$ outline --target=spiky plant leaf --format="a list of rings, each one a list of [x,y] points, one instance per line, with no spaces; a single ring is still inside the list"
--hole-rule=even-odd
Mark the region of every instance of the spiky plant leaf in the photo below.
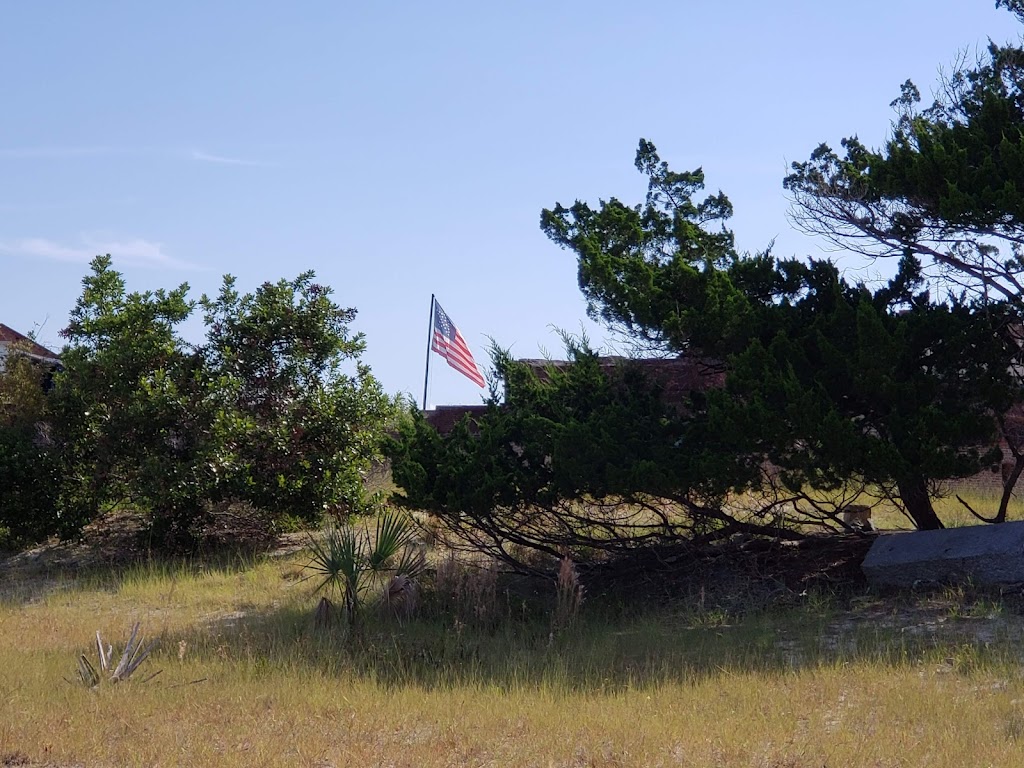
[[[415,532],[411,520],[406,516],[393,511],[388,511],[377,517],[376,536],[373,548],[368,557],[370,567],[373,571],[378,572],[389,569],[392,562],[405,548],[413,542]]]
[[[78,660],[78,672],[81,682],[87,687],[92,688],[97,686],[100,681],[100,676],[84,654],[81,654]]]
[[[120,661],[114,671],[112,677],[115,681],[121,679],[128,668],[135,653],[136,649],[136,641],[140,625],[137,621],[133,627]]]
[[[427,563],[425,550],[421,548],[411,544],[402,549],[401,557],[394,568],[396,575],[401,575],[413,579],[417,579],[425,572]]]
[[[361,563],[362,557],[359,536],[350,528],[329,527],[325,532],[322,540],[311,538],[310,545],[312,552],[312,560],[306,567],[315,571],[323,577],[313,594],[326,589],[335,591],[339,594],[343,594],[351,587],[358,587],[362,567]]]
[[[105,650],[104,645],[99,630],[96,631],[96,639],[97,651],[101,670],[104,672],[108,671],[109,666],[112,656],[113,647],[108,643]]]

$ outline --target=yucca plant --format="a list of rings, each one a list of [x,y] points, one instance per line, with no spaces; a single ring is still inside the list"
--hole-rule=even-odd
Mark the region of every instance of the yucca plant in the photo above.
[[[78,662],[78,679],[85,687],[94,688],[100,685],[104,680],[114,683],[127,680],[149,656],[156,645],[156,639],[143,648],[143,638],[139,636],[140,624],[136,621],[117,666],[112,668],[113,648],[109,643],[105,645],[99,631],[96,632],[96,642],[99,670],[91,663],[85,654],[80,655]],[[143,680],[145,682],[155,677],[163,670],[159,670]]]
[[[388,578],[389,582],[380,600],[393,607],[402,599],[401,613],[409,612],[415,589],[415,581],[425,569],[425,555],[415,545],[415,528],[409,518],[394,511],[387,511],[377,517],[375,534],[371,537],[368,527],[358,530],[353,527],[329,527],[320,540],[311,539],[312,559],[306,567],[315,571],[321,579],[313,594],[324,592],[338,594],[343,603],[346,620],[351,628],[358,627],[364,594],[373,582]],[[325,594],[317,610],[318,624],[330,624],[331,603]]]

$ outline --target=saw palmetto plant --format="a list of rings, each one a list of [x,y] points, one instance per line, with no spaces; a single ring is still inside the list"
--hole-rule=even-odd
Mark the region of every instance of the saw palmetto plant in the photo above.
[[[410,614],[415,594],[415,581],[422,573],[426,564],[424,552],[416,546],[414,525],[409,518],[394,511],[388,511],[378,516],[373,536],[367,526],[363,528],[332,526],[325,531],[322,539],[311,539],[312,559],[307,566],[321,579],[314,592],[333,593],[341,598],[346,620],[350,627],[357,628],[366,593],[372,585],[387,581],[379,599],[400,614]],[[325,593],[317,609],[317,624],[331,624],[332,605]]]

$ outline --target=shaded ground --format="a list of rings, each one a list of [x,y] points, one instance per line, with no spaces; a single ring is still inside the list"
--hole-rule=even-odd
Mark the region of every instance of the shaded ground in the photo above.
[[[862,630],[902,632],[917,638],[956,639],[984,645],[1009,635],[1024,638],[1024,590],[1021,585],[984,589],[968,587],[933,588],[920,591],[879,591],[870,589],[860,567],[875,537],[869,536],[824,534],[796,542],[776,542],[744,537],[701,549],[680,545],[668,548],[639,550],[631,557],[591,566],[582,573],[588,602],[612,601],[640,611],[652,605],[676,604],[697,612],[736,616],[751,612],[802,605],[811,600],[823,601],[830,615],[823,642],[826,646],[841,647]],[[121,569],[159,557],[147,544],[139,517],[131,514],[113,514],[86,528],[81,542],[50,542],[19,553],[0,553],[0,579],[3,597],[20,603],[36,600],[71,583],[66,577]],[[243,568],[253,555],[286,556],[304,549],[309,537],[305,532],[253,538],[223,522],[196,559],[221,562],[233,557]],[[550,592],[549,585],[530,580],[506,585],[514,592],[537,596]],[[243,545],[227,551],[225,541]]]
[[[67,578],[97,572],[112,572],[166,557],[153,548],[146,537],[143,522],[139,515],[131,513],[112,513],[86,527],[80,540],[61,542],[54,540],[16,553],[0,551],[0,582],[3,586],[0,596],[17,601],[27,601],[39,598],[68,583]],[[284,556],[301,550],[309,539],[307,533],[295,533],[268,535],[264,532],[254,535],[253,531],[235,525],[232,516],[221,516],[213,521],[200,551],[193,559],[220,563],[233,560],[242,562],[256,555]]]
[[[982,588],[971,585],[930,586],[917,590],[881,590],[870,588],[860,566],[874,540],[873,535],[818,535],[799,542],[771,542],[757,539],[733,541],[710,550],[696,551],[683,547],[637,553],[632,561],[604,565],[590,572],[589,590],[635,604],[640,611],[644,605],[680,601],[698,611],[727,617],[773,609],[819,604],[824,622],[821,629],[820,651],[855,651],[873,638],[885,635],[903,637],[909,646],[926,647],[930,645],[982,648],[1008,640],[1019,644],[1024,638],[1024,584]],[[791,644],[795,663],[806,650],[801,643],[782,635],[776,644],[784,653]]]
[[[781,602],[813,592],[824,592],[839,598],[864,592],[868,586],[860,566],[875,538],[866,536],[827,534],[812,536],[797,542],[741,538],[702,548],[683,545],[637,551],[632,557],[597,565],[586,573],[590,594],[628,595],[632,601],[639,594],[658,601],[679,597],[699,598],[701,604],[741,611],[749,605],[763,606]]]

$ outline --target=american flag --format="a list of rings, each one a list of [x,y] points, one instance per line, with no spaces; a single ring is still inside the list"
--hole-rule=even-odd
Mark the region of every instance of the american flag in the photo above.
[[[434,306],[434,318],[431,348],[445,359],[450,366],[472,380],[480,387],[485,387],[485,381],[478,368],[467,344],[459,331],[435,299]]]

